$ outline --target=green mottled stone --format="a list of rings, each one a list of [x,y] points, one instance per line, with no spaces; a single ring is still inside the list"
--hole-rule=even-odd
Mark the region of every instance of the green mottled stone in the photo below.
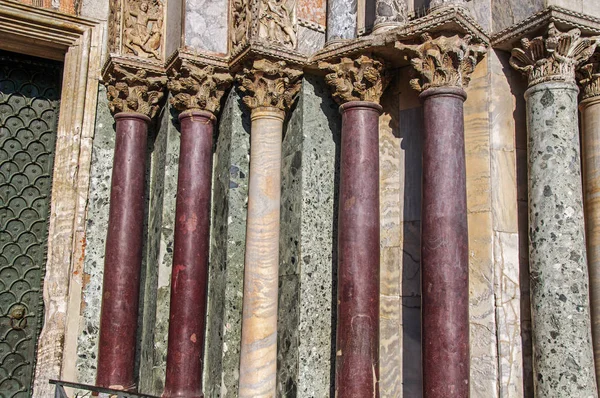
[[[180,135],[177,129],[177,115],[170,106],[166,106],[159,119],[158,130],[150,141],[150,164],[148,190],[149,203],[147,213],[147,226],[145,242],[145,257],[143,263],[143,275],[140,301],[142,308],[140,329],[139,364],[139,392],[158,396],[162,393],[165,378],[170,296],[170,284],[174,230]]]
[[[206,397],[238,397],[238,389],[242,309],[244,259],[246,228],[246,222],[249,164],[249,137],[250,125],[249,114],[243,111],[238,91],[234,88],[230,93],[223,108],[218,125],[218,135],[213,163],[213,190],[211,236],[211,247],[209,271],[208,319],[205,352],[204,392]]]
[[[336,217],[335,201],[336,193],[336,158],[340,126],[340,117],[337,105],[333,102],[324,82],[319,78],[307,75],[303,81],[299,100],[289,120],[282,145],[282,176],[279,299],[278,324],[278,369],[277,382],[278,396],[323,397],[329,396],[332,383],[332,343],[335,339],[335,329],[332,324],[332,307],[336,303],[334,286]]]

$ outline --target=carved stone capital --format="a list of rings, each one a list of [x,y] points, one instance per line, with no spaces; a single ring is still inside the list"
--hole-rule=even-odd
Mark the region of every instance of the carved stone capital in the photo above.
[[[379,103],[381,97],[389,80],[385,72],[385,67],[384,62],[365,55],[361,55],[355,59],[344,57],[337,63],[319,62],[319,68],[331,72],[325,76],[325,80],[332,90],[332,97],[340,104],[352,101],[365,101]]]
[[[246,94],[243,99],[244,103],[252,110],[261,107],[275,107],[283,111],[287,111],[291,107],[300,88],[302,70],[288,65],[283,61],[278,61],[274,62],[266,59],[258,59],[250,62],[250,63],[237,78],[240,83],[240,88],[242,92]]]
[[[511,66],[528,77],[529,87],[543,82],[556,81],[575,83],[575,76],[576,68],[590,58],[594,53],[597,43],[597,38],[581,38],[581,30],[573,29],[567,32],[560,32],[553,23],[549,23],[547,34],[530,40],[526,38],[521,40],[521,48],[514,48],[509,62]]]
[[[168,88],[172,94],[171,103],[177,110],[181,111],[197,109],[209,111],[216,115],[220,108],[221,99],[225,92],[231,85],[233,78],[229,73],[225,72],[217,71],[214,66],[208,65],[199,65],[189,60],[182,60],[177,66],[168,70],[169,81],[168,82]]]
[[[466,88],[470,80],[470,76],[478,63],[486,53],[486,47],[478,43],[474,43],[471,35],[438,36],[434,38],[428,33],[423,33],[421,37],[422,44],[409,45],[397,42],[396,48],[408,52],[413,66],[419,76],[410,80],[410,84],[415,90],[420,91],[436,87],[453,87]]]
[[[582,99],[586,99],[600,96],[600,53],[596,53],[588,62],[581,66],[577,72],[578,81],[582,89]]]
[[[113,114],[124,112],[139,113],[152,118],[156,115],[161,106],[161,102],[164,97],[167,80],[166,76],[163,72],[151,69],[147,69],[141,66],[117,63],[112,60],[104,73],[104,77],[110,109]]]

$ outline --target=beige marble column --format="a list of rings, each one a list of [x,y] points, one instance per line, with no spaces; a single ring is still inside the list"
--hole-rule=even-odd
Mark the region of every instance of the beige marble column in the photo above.
[[[240,367],[239,398],[276,397],[278,283],[281,173],[281,143],[284,117],[300,87],[299,82],[301,71],[290,68],[283,62],[273,62],[262,59],[253,61],[240,78],[242,91],[246,93],[243,101],[251,111],[251,147],[244,282],[242,333]]]
[[[581,67],[579,74],[579,81],[582,87],[583,94],[580,106],[582,129],[582,144],[584,195],[584,202],[589,275],[590,281],[590,309],[592,325],[592,337],[594,352],[594,359],[596,367],[596,381],[600,380],[600,62],[600,58]]]

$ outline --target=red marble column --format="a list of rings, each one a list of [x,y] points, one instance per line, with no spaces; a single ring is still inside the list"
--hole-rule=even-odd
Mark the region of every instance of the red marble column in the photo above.
[[[422,235],[421,258],[422,276],[423,368],[424,398],[464,398],[469,396],[469,314],[468,241],[463,109],[466,93],[460,88],[443,87],[427,89],[420,95],[424,108],[423,169],[422,206]]]
[[[206,316],[207,276],[209,253],[209,230],[210,218],[212,141],[214,116],[211,112],[196,110],[181,113],[179,117],[181,124],[181,134],[174,241],[167,361],[165,386],[163,397],[170,398],[180,397],[191,398],[202,398],[202,377]]]
[[[336,397],[352,398],[378,397],[379,319],[379,158],[378,137],[379,116],[382,110],[381,106],[372,102],[352,101],[341,105],[342,120],[338,239],[338,298],[336,360]]]
[[[150,120],[147,116],[135,113],[119,113],[115,115],[116,125],[116,139],[111,186],[110,207],[106,245],[98,358],[97,385],[132,391],[135,387],[134,367],[135,359],[140,270],[142,261],[145,167],[147,144],[147,131]]]

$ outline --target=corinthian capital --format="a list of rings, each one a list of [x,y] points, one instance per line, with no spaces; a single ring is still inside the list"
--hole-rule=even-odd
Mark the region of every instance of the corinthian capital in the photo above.
[[[419,77],[410,80],[411,87],[419,91],[437,87],[453,87],[466,88],[470,80],[470,76],[478,63],[483,57],[486,52],[485,46],[473,42],[472,36],[466,35],[462,37],[458,35],[450,36],[441,36],[434,38],[429,33],[425,33],[421,36],[422,44],[408,45],[398,42],[396,48],[410,52],[411,62]]]
[[[582,98],[583,99],[600,96],[600,54],[596,53],[588,62],[581,66],[577,72],[577,77],[583,91]]]
[[[165,93],[167,78],[163,72],[151,69],[147,69],[141,66],[122,64],[111,62],[104,74],[104,80],[107,87],[107,94],[109,101],[109,108],[113,114],[124,112],[139,113],[152,118],[156,115],[159,109]]]
[[[589,59],[594,53],[597,42],[597,38],[581,38],[581,30],[573,29],[567,32],[560,32],[553,23],[549,23],[547,35],[537,37],[531,40],[525,38],[521,40],[521,48],[513,48],[510,60],[510,65],[528,77],[530,87],[537,84],[550,81],[558,81],[575,83],[575,72],[577,67]]]
[[[331,72],[325,76],[325,80],[332,90],[332,97],[340,104],[352,101],[366,101],[378,103],[388,82],[388,78],[384,70],[384,63],[376,59],[363,55],[353,59],[344,56],[338,63],[319,62],[319,68]]]
[[[168,71],[169,80],[168,84],[168,88],[172,94],[171,103],[175,109],[182,111],[186,110],[197,109],[209,111],[216,115],[220,108],[221,99],[225,92],[230,86],[233,79],[230,74],[216,71],[214,67],[209,65],[205,66],[200,66],[189,60],[182,60],[180,64]]]
[[[251,64],[244,69],[238,80],[241,83],[240,90],[246,94],[242,101],[252,110],[261,107],[275,107],[283,111],[287,111],[291,106],[300,88],[300,78],[302,74],[301,69],[288,66],[284,61],[273,62],[266,59],[252,60]]]

